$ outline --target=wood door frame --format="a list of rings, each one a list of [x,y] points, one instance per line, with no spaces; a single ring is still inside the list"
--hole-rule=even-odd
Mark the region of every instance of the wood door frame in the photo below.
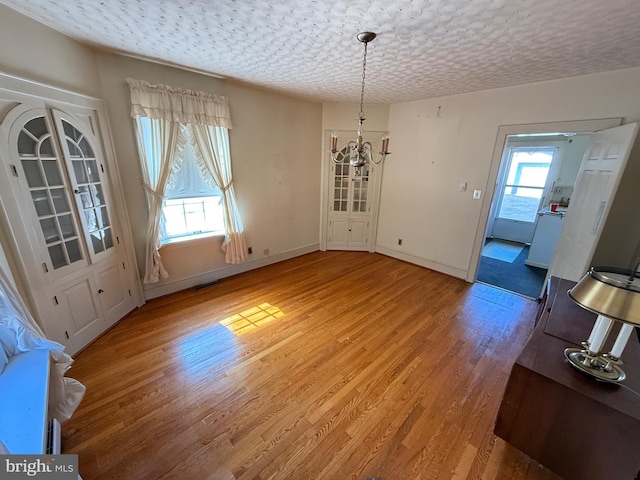
[[[489,221],[490,212],[496,192],[498,176],[503,156],[503,151],[509,135],[561,132],[592,133],[596,131],[615,127],[622,125],[622,117],[610,118],[528,124],[502,125],[498,128],[489,174],[485,189],[486,193],[482,202],[481,212],[475,237],[469,268],[465,280],[472,283],[476,281],[477,274],[482,248],[484,244],[486,232]]]

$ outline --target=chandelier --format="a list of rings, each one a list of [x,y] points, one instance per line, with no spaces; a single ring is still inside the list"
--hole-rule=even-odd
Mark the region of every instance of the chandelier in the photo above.
[[[349,164],[358,169],[368,163],[379,164],[383,162],[388,154],[389,136],[388,132],[383,135],[382,140],[382,147],[379,153],[380,157],[376,160],[373,159],[372,154],[373,147],[370,141],[363,141],[363,123],[365,120],[363,108],[364,100],[367,47],[368,43],[376,38],[376,34],[372,32],[362,32],[357,35],[357,39],[364,44],[364,51],[362,67],[362,80],[360,100],[360,110],[359,114],[357,136],[355,141],[350,141],[347,145],[350,151],[349,156]],[[331,136],[331,158],[336,163],[341,163],[342,161],[337,155],[338,152],[337,147],[338,135],[334,129]]]

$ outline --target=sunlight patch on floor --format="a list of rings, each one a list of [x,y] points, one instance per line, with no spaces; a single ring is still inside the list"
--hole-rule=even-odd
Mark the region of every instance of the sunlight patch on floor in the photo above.
[[[262,304],[251,308],[220,321],[219,323],[224,326],[236,335],[241,335],[264,325],[284,316],[284,313],[277,307],[273,306],[267,303]]]

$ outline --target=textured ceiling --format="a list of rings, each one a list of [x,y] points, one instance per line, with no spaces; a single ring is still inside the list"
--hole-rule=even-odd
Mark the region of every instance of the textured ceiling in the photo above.
[[[359,101],[363,46],[355,38],[359,31],[374,31],[379,37],[369,44],[366,83],[365,102],[393,103],[640,66],[640,0],[224,0],[0,0],[4,4],[83,43],[102,50],[118,52],[197,70],[311,100],[332,102]]]

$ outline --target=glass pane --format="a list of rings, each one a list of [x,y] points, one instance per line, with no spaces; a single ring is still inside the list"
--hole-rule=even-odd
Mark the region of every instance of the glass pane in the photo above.
[[[78,239],[73,239],[66,242],[65,243],[66,248],[70,263],[73,263],[77,261],[82,259],[82,256]]]
[[[77,142],[82,136],[82,135],[75,127],[65,120],[62,120],[63,130],[64,128],[65,135]]]
[[[41,144],[39,153],[41,157],[55,157],[55,155],[50,137],[44,139]]]
[[[47,192],[47,190],[35,190],[31,192],[32,199],[38,216],[44,216],[53,214],[52,209]]]
[[[27,181],[29,187],[41,187],[45,186],[44,180],[43,180],[38,160],[22,160],[21,162]]]
[[[93,151],[90,146],[86,138],[81,138],[83,139],[79,142],[79,146],[85,157],[94,157]]]
[[[535,221],[543,190],[541,189],[529,189],[519,188],[514,191],[512,187],[509,186],[505,188],[498,215],[500,218],[519,221],[530,222]]]
[[[24,156],[33,156],[37,155],[36,148],[38,143],[29,135],[23,131],[19,134],[18,141],[18,149],[19,155]]]
[[[75,236],[75,231],[72,218],[70,214],[68,215],[58,216],[58,221],[60,226],[60,230],[62,234],[65,239]]]
[[[80,150],[76,145],[76,144],[69,140],[67,140],[67,144],[71,157],[76,158],[80,157],[81,159],[82,157],[82,153]]]
[[[98,253],[103,251],[104,249],[103,242],[102,244],[101,232],[97,231],[92,233],[91,232],[90,238],[91,240],[94,253]]]
[[[63,185],[63,183],[58,166],[57,160],[43,160],[42,164],[46,179],[49,186],[54,186]]]
[[[498,218],[526,222],[534,222],[537,214],[551,164],[556,152],[556,148],[520,147],[510,150],[509,167],[504,186],[503,194],[498,213]]]
[[[86,210],[84,213],[87,225],[88,231],[91,232],[98,230],[98,226],[96,214],[94,209],[89,209],[91,210]]]
[[[340,201],[334,201],[334,211],[340,211]]]
[[[78,190],[80,197],[81,202],[83,209],[87,209],[92,207],[94,206],[92,198],[90,193],[89,192],[89,187],[87,186],[79,186]]]
[[[83,160],[72,160],[73,168],[77,184],[78,183],[87,183],[88,181]]]
[[[166,221],[165,228],[167,236],[174,236],[182,234],[187,231],[185,218],[182,203],[173,205],[167,204],[163,210],[163,213]]]
[[[102,207],[102,208],[96,210],[98,218],[99,226],[102,229],[106,227],[110,226],[108,215],[106,207]]]
[[[41,227],[44,237],[45,241],[47,244],[55,242],[60,240],[55,220],[54,218],[47,218],[45,219],[41,219],[40,222]]]
[[[59,188],[50,190],[52,199],[54,204],[55,212],[58,213],[64,213],[70,211],[69,205],[63,188]]]
[[[93,199],[96,206],[101,205],[105,205],[105,201],[103,192],[102,187],[100,184],[96,184],[92,186],[93,192]]]
[[[54,269],[66,266],[67,262],[64,252],[62,244],[57,244],[48,247],[50,258]]]
[[[23,129],[31,133],[34,137],[39,139],[49,132],[48,131],[44,117],[39,117],[33,119],[26,123]]]
[[[104,242],[106,249],[113,247],[113,242],[112,233],[110,228],[108,228],[103,231],[104,241]]]
[[[89,176],[89,181],[93,183],[101,181],[100,180],[98,172],[96,160],[88,160],[87,162],[86,160],[86,165]]]

